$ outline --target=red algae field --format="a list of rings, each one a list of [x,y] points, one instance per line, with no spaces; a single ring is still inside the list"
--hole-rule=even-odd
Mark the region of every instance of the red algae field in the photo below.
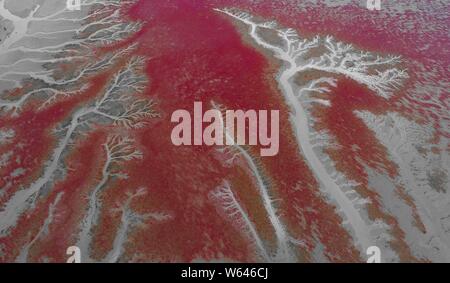
[[[0,0],[0,262],[67,262],[73,251],[80,262],[367,262],[375,249],[381,262],[450,262],[450,119],[449,40],[450,8],[447,0],[384,1],[379,11],[366,8],[366,1],[236,0],[84,0],[77,9],[69,9],[65,0]],[[271,145],[271,155],[260,154]],[[193,106],[201,103],[200,117]],[[229,114],[235,114],[236,120],[228,123]]]

